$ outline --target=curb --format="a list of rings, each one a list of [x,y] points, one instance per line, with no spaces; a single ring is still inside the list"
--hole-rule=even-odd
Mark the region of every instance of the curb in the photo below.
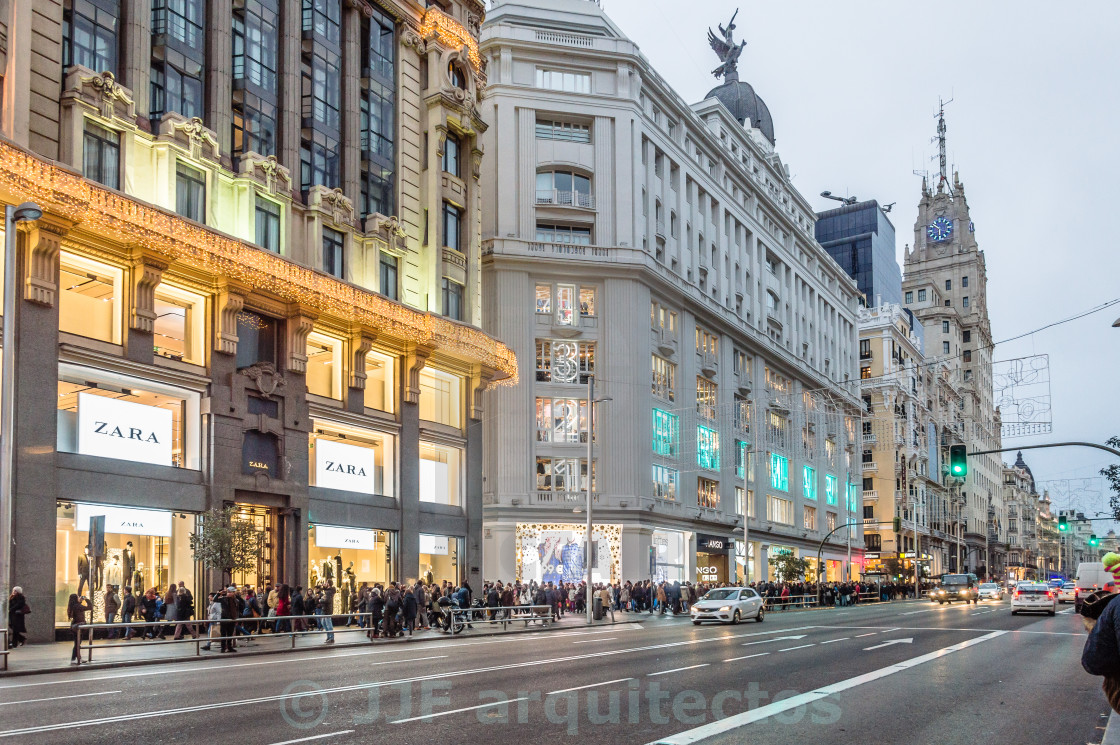
[[[211,661],[224,658],[213,658],[209,655],[203,655],[148,659],[126,660],[107,662],[84,662],[78,666],[69,665],[0,672],[0,680],[11,678],[92,670],[105,670],[122,668]],[[589,626],[567,627],[551,625],[499,631],[481,631],[472,633],[444,634],[440,636],[426,637],[408,636],[394,640],[378,640],[377,644],[370,640],[328,645],[334,649],[345,649],[363,647],[378,647],[468,639],[563,630],[585,629]],[[239,658],[276,655],[313,651],[325,647],[321,644],[317,646],[275,649],[248,650],[240,647],[237,653]],[[620,625],[641,622],[634,619],[597,622],[592,627]],[[343,634],[342,630],[336,629],[336,633]]]

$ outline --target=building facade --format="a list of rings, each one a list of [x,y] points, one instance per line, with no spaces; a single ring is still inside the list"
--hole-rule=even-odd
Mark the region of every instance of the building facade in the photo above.
[[[986,268],[984,254],[978,247],[963,185],[955,173],[951,185],[944,166],[935,190],[923,179],[913,248],[907,251],[904,264],[903,305],[914,313],[925,331],[926,355],[944,361],[949,376],[962,392],[961,431],[955,434],[968,446],[969,452],[1001,448],[1000,418],[993,399],[992,372],[992,337],[986,302]],[[993,535],[997,543],[1003,538],[994,527],[997,516],[1002,515],[1002,462],[996,455],[970,457],[966,481],[954,490],[950,522],[960,526],[964,541],[962,560],[955,570],[981,574],[990,563],[987,554]],[[946,447],[952,432],[942,439]],[[944,119],[938,131],[944,134]]]
[[[478,581],[481,562],[481,391],[494,381],[516,382],[516,357],[481,329],[480,92],[486,75],[477,44],[484,4],[471,0],[428,3],[321,0],[272,4],[223,0],[98,0],[92,3],[8,2],[0,152],[0,199],[9,204],[35,200],[45,215],[18,235],[17,317],[4,320],[4,353],[16,359],[14,546],[12,577],[30,598],[32,639],[50,639],[72,591],[89,595],[99,610],[106,585],[161,588],[183,579],[199,598],[219,579],[194,562],[189,542],[207,509],[229,507],[257,529],[262,549],[253,569],[234,573],[236,583],[304,585],[328,578],[345,591],[365,582],[424,578]],[[104,543],[90,545],[91,518],[106,516]]]
[[[774,151],[774,125],[762,100],[733,72],[699,104],[689,106],[665,82],[597,4],[586,0],[508,0],[492,5],[480,45],[491,71],[482,109],[491,127],[485,132],[483,262],[485,328],[508,343],[527,371],[520,386],[487,392],[484,574],[491,580],[577,581],[583,577],[587,478],[594,494],[593,579],[602,581],[654,579],[726,582],[744,578],[748,560],[751,581],[772,576],[768,559],[782,552],[817,560],[817,545],[835,529],[822,550],[825,576],[837,580],[848,574],[849,536],[856,565],[864,542],[859,528],[842,527],[858,519],[855,374],[857,288],[813,238],[814,214]]]
[[[874,199],[817,213],[815,235],[820,244],[837,262],[846,273],[857,281],[858,288],[864,296],[863,304],[870,307],[886,304],[900,304],[902,300],[902,275],[896,257],[895,230],[883,209]]]

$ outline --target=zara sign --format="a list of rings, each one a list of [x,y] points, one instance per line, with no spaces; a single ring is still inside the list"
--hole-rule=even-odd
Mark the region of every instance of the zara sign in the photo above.
[[[105,516],[104,533],[109,534],[120,534],[171,538],[172,516],[170,512],[80,503],[76,503],[75,530],[88,532],[91,516]]]
[[[169,410],[82,392],[78,394],[78,452],[81,454],[168,466],[172,466],[172,414]]]
[[[371,494],[376,494],[376,451],[372,448],[355,446],[321,438],[314,440],[316,477],[315,485],[319,487]]]

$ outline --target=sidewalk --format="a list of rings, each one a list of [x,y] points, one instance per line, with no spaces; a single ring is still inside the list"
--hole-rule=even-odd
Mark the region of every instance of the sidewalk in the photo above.
[[[203,636],[197,641],[177,642],[134,639],[130,642],[97,640],[93,650],[93,662],[87,663],[89,651],[83,649],[83,665],[75,666],[69,664],[73,646],[72,641],[27,645],[11,651],[8,657],[8,670],[0,673],[0,678],[78,670],[101,669],[205,660],[211,660],[336,648],[371,648],[443,640],[454,644],[454,640],[563,629],[574,630],[587,627],[585,615],[569,613],[549,626],[512,621],[503,629],[500,624],[477,623],[475,627],[453,635],[435,630],[421,631],[395,639],[378,639],[371,642],[357,626],[335,626],[336,644],[324,644],[325,632],[312,632],[295,638],[294,647],[290,636],[266,634],[237,638],[237,653],[233,655],[222,654],[216,641],[211,651],[195,649],[208,641]],[[608,614],[603,621],[593,622],[594,627],[640,622],[649,618],[648,614],[616,613],[613,623]],[[101,646],[101,644],[118,644],[122,646]]]

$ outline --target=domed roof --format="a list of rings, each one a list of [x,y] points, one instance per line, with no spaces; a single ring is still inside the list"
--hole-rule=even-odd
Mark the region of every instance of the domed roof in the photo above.
[[[755,92],[752,86],[748,83],[737,80],[737,76],[733,76],[723,84],[713,89],[707,94],[706,98],[714,97],[721,101],[741,125],[749,119],[753,127],[758,128],[772,145],[775,143],[773,120],[766,104]]]

